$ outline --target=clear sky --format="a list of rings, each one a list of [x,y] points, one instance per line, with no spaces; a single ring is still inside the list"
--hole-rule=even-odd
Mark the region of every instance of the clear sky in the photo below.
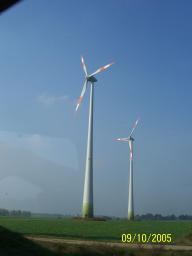
[[[34,212],[42,212],[68,214],[80,214],[83,192],[88,115],[89,89],[86,93],[77,115],[74,116],[75,105],[84,84],[84,76],[79,56],[83,54],[89,73],[100,67],[114,61],[115,65],[97,75],[98,81],[95,85],[94,138],[94,206],[96,215],[127,216],[128,184],[128,171],[129,151],[128,144],[116,140],[116,138],[128,136],[131,128],[137,117],[142,117],[134,134],[134,179],[135,213],[192,214],[191,202],[192,186],[191,158],[192,148],[192,117],[191,113],[192,101],[192,71],[192,31],[191,0],[169,0],[99,0],[95,1],[85,0],[58,0],[54,1],[40,0],[26,0],[2,14],[0,20],[0,208],[32,210]]]

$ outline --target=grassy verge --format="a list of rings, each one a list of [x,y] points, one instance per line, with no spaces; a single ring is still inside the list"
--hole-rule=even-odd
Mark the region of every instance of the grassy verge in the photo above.
[[[192,256],[192,252],[190,251],[179,251],[163,250],[163,248],[159,248],[157,249],[155,248],[150,250],[148,249],[143,249],[142,247],[137,249],[133,249],[114,247],[102,246],[74,245],[64,244],[60,244],[44,242],[37,242],[43,247],[47,248],[51,251],[60,254],[58,255],[73,256],[102,256],[106,255],[111,256]]]
[[[47,248],[40,245],[23,237],[22,235],[15,232],[13,232],[1,226],[0,227],[0,255],[3,256],[13,256],[11,255],[18,256],[45,256],[57,256],[58,254],[53,251],[51,251]]]

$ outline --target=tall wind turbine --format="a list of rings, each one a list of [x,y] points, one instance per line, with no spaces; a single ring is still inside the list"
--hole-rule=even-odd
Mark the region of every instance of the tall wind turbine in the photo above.
[[[130,163],[129,176],[128,193],[128,220],[134,220],[134,209],[133,192],[133,142],[134,140],[132,136],[131,136],[133,133],[140,119],[141,118],[138,118],[135,123],[128,138],[119,138],[116,140],[128,142],[129,143],[130,153]]]
[[[100,68],[93,73],[89,75],[88,75],[85,63],[83,58],[81,55],[81,60],[83,68],[85,75],[85,80],[82,91],[80,97],[77,102],[76,111],[77,111],[87,88],[88,82],[90,82],[90,104],[89,109],[88,130],[87,147],[86,160],[85,173],[84,192],[83,197],[82,216],[84,218],[91,218],[94,216],[93,203],[93,105],[94,87],[94,83],[98,80],[93,76],[100,72],[111,66],[111,65],[115,63],[111,63],[101,68]]]

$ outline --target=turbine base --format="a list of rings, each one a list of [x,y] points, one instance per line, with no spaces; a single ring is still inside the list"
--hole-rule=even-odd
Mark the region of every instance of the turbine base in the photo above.
[[[93,218],[94,217],[93,214],[93,205],[92,205],[88,203],[84,203],[83,205],[82,212],[82,218]]]
[[[128,220],[133,221],[134,219],[134,214],[131,212],[129,212],[128,215]]]

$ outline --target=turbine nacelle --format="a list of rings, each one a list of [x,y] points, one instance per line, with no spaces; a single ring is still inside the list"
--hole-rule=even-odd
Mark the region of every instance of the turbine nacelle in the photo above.
[[[130,136],[128,139],[128,141],[134,141],[133,137]]]
[[[87,81],[93,82],[97,82],[97,79],[93,76],[86,76]]]

